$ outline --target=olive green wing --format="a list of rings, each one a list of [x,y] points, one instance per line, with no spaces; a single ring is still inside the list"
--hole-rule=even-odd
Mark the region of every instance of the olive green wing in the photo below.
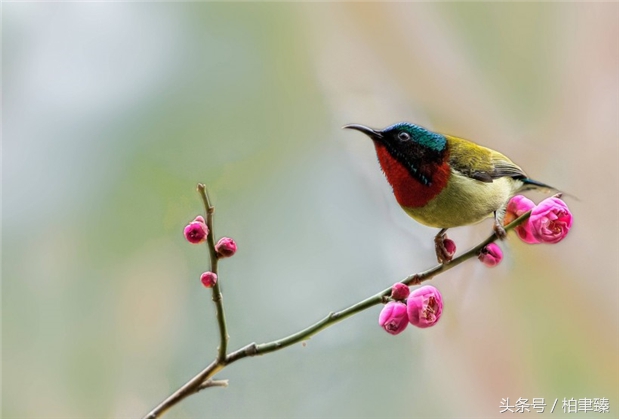
[[[522,179],[527,177],[523,170],[504,155],[498,152],[457,137],[445,135],[447,139],[449,148],[449,163],[451,168],[466,176],[484,182],[490,183],[495,179],[503,177],[510,177],[518,179]]]

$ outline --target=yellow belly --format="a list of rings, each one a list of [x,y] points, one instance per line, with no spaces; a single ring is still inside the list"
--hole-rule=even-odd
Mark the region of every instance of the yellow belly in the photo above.
[[[417,221],[427,226],[439,228],[449,228],[473,224],[493,215],[495,211],[499,211],[499,219],[501,219],[506,205],[509,200],[518,190],[522,186],[522,182],[508,177],[499,178],[490,183],[482,182],[462,175],[456,172],[452,171],[450,179],[446,187],[424,207],[418,208],[403,207],[406,213]]]

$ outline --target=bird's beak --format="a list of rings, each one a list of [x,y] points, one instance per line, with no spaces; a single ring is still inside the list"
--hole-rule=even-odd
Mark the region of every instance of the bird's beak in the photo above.
[[[350,124],[342,127],[344,129],[351,129],[359,131],[367,135],[374,140],[382,139],[383,137],[382,133],[381,132],[360,124]]]

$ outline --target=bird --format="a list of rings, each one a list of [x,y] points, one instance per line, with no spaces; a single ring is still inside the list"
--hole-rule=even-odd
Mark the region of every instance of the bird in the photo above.
[[[408,215],[421,224],[440,229],[434,240],[437,259],[440,264],[450,263],[454,253],[447,250],[445,244],[447,229],[475,224],[489,217],[494,217],[493,229],[498,238],[505,239],[506,233],[503,224],[507,204],[514,195],[527,190],[558,191],[556,188],[530,178],[520,167],[502,153],[455,136],[434,132],[419,125],[407,122],[399,122],[382,129],[375,129],[359,124],[350,124],[342,127],[362,132],[373,140],[380,167],[392,188],[397,202]]]

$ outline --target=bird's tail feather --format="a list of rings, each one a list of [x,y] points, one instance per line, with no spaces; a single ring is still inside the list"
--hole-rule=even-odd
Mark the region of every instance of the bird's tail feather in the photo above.
[[[537,190],[547,193],[559,193],[565,196],[569,196],[579,202],[579,199],[573,195],[560,190],[556,188],[533,179],[526,178],[519,179],[523,182],[523,186],[520,189],[520,191]]]
[[[556,188],[538,181],[528,178],[522,178],[523,186],[521,187],[521,191],[533,190],[537,189],[546,192],[561,192]]]

